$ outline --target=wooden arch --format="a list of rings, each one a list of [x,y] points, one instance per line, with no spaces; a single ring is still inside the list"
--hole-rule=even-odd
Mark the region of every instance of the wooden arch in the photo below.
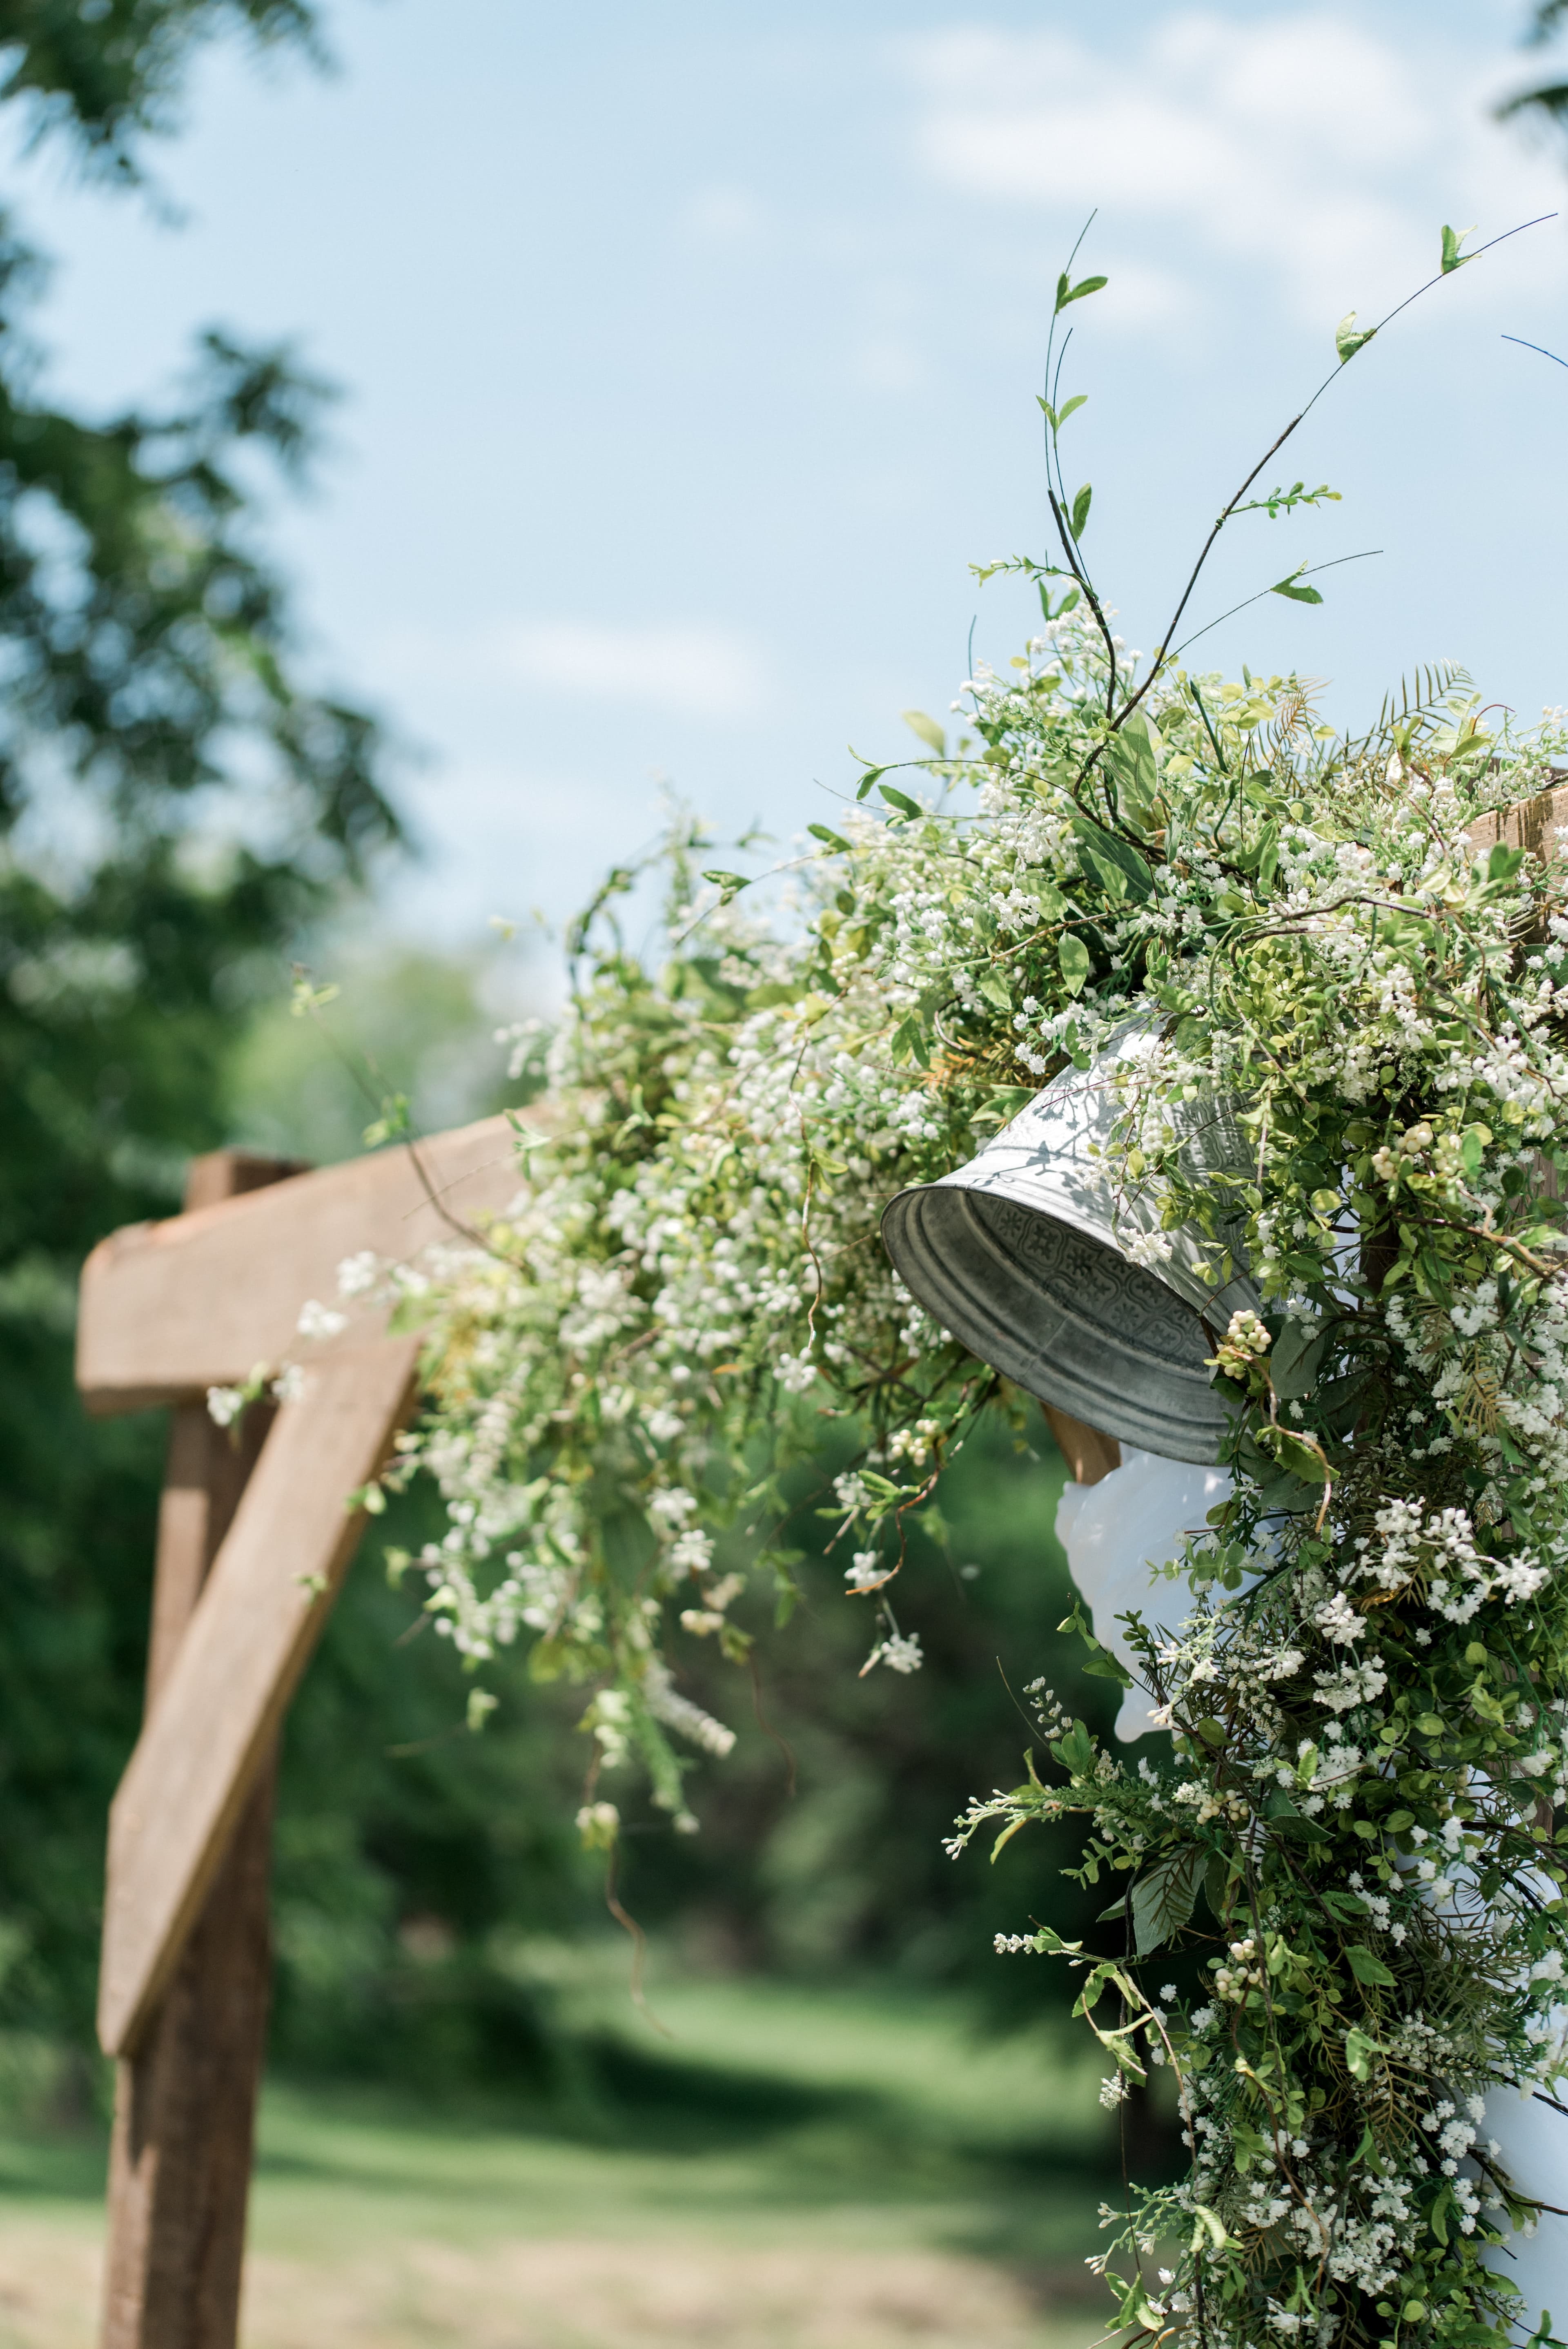
[[[82,1272],[76,1376],[93,1415],[172,1405],[168,1465],[160,1514],[144,1725],[110,1809],[98,2020],[100,2044],[118,2063],[102,2340],[106,2349],[234,2349],[252,2147],[270,1987],[269,1880],[276,1733],[364,1529],[346,1499],[377,1474],[415,1397],[418,1339],[387,1333],[384,1311],[358,1313],[336,1340],[304,1346],[295,1328],[304,1300],[335,1299],[337,1265],[362,1249],[401,1261],[514,1196],[519,1182],[515,1133],[501,1117],[321,1172],[229,1151],[193,1163],[182,1216],[119,1230],[93,1252]],[[236,1440],[211,1422],[205,1395],[288,1359],[303,1362],[304,1392],[283,1408],[253,1407]]]
[[[118,2065],[103,2349],[235,2349],[254,2113],[270,1983],[268,1889],[275,1735],[364,1528],[345,1498],[375,1476],[414,1401],[418,1342],[366,1312],[333,1341],[302,1350],[295,1328],[304,1300],[334,1298],[340,1262],[363,1250],[402,1261],[514,1196],[519,1182],[513,1129],[501,1117],[317,1173],[232,1151],[194,1162],[182,1216],[120,1230],[96,1248],[82,1272],[77,1374],[85,1405],[94,1415],[172,1405],[169,1464],[159,1523],[145,1723],[110,1810],[98,2031]],[[253,1410],[237,1445],[211,1423],[205,1393],[306,1351],[305,1394],[275,1413]],[[1557,789],[1470,827],[1477,853],[1501,841],[1542,854],[1568,814],[1568,789]],[[1078,1481],[1094,1483],[1119,1464],[1115,1441],[1052,1408],[1047,1416]]]

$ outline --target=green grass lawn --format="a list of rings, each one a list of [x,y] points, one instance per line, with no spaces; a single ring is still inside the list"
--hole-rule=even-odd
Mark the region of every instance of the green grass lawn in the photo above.
[[[1096,2207],[1109,2189],[1095,2064],[1047,2037],[983,2041],[957,2002],[882,1983],[816,1990],[762,1981],[650,1978],[650,2002],[665,2037],[629,2005],[622,1951],[523,1951],[521,1964],[552,1973],[572,2033],[596,2049],[584,2092],[550,2116],[497,2095],[417,2103],[392,2090],[271,2083],[263,2102],[253,2212],[247,2349],[620,2349],[676,2339],[733,2349],[874,2349],[918,2340],[932,2349],[1086,2349],[1103,2328],[1082,2259],[1097,2243]],[[0,2344],[6,2349],[86,2349],[92,2337],[103,2158],[99,2138],[15,2126],[0,2137]]]

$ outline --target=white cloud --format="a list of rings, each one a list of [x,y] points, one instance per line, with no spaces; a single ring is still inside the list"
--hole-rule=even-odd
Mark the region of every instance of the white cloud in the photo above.
[[[904,53],[925,103],[916,139],[924,169],[949,188],[1001,203],[1047,209],[1065,219],[1101,206],[1103,227],[1173,232],[1187,271],[1217,258],[1265,266],[1296,314],[1320,320],[1345,308],[1348,284],[1370,314],[1430,268],[1441,220],[1483,220],[1485,235],[1556,203],[1561,191],[1554,159],[1530,156],[1517,138],[1491,125],[1476,55],[1450,53],[1428,41],[1397,48],[1346,16],[1309,7],[1263,23],[1189,9],[1165,16],[1136,46],[1119,34],[1114,51],[1066,35],[954,31],[906,46]],[[1128,323],[1157,316],[1166,297],[1150,284]],[[1492,81],[1518,63],[1499,50]]]
[[[680,224],[694,243],[722,250],[734,250],[754,243],[763,225],[761,208],[754,196],[743,187],[719,184],[697,190],[686,201],[680,212]]]
[[[753,644],[734,631],[698,623],[603,623],[515,619],[491,625],[460,640],[432,631],[401,633],[383,649],[398,670],[430,681],[495,687],[519,684],[589,701],[635,704],[688,717],[728,723],[756,716],[768,703],[772,687],[766,662]]]

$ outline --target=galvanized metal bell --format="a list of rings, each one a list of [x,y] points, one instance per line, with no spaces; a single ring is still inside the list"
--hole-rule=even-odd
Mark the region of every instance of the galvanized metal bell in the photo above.
[[[1259,1307],[1234,1221],[1222,1216],[1218,1230],[1232,1257],[1232,1278],[1217,1288],[1202,1273],[1220,1252],[1200,1231],[1161,1233],[1154,1186],[1129,1176],[1111,1139],[1121,1101],[1115,1081],[1118,1061],[1149,1050],[1150,1023],[1129,1022],[1087,1073],[1068,1068],[1053,1080],[974,1160],[934,1184],[908,1188],[891,1200],[881,1223],[884,1245],[906,1288],[940,1324],[980,1358],[1037,1397],[1128,1443],[1176,1460],[1208,1465],[1219,1461],[1229,1418],[1206,1363],[1233,1311]],[[1250,1157],[1229,1103],[1212,1097],[1171,1108],[1184,1169],[1191,1176],[1247,1171]]]

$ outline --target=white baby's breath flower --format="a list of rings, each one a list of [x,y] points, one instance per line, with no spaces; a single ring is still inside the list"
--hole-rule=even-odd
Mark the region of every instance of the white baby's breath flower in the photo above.
[[[337,1335],[347,1327],[347,1316],[313,1299],[306,1301],[300,1309],[296,1325],[297,1334],[308,1340],[324,1340]]]

